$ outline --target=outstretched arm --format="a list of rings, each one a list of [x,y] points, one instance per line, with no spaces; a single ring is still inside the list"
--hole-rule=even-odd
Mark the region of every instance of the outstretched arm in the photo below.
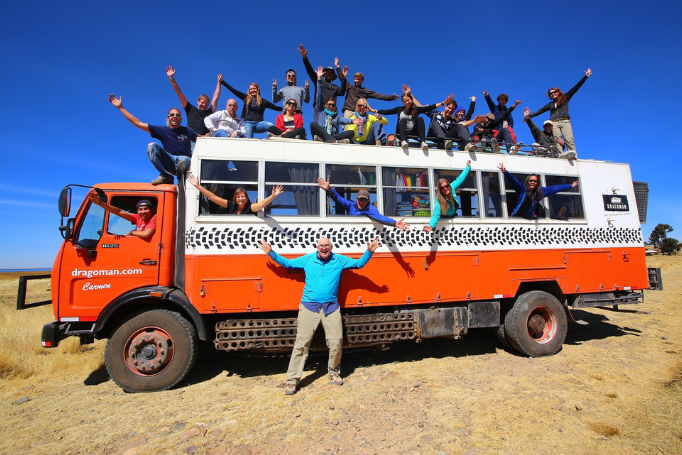
[[[283,185],[278,185],[277,187],[273,187],[273,190],[271,195],[267,197],[262,201],[251,204],[251,209],[254,213],[260,211],[274,200],[277,196],[283,192]]]
[[[173,88],[175,92],[179,99],[183,109],[184,109],[188,102],[174,78],[175,72],[176,72],[172,66],[168,66],[166,69],[166,73]]]
[[[591,69],[587,68],[589,69],[585,72],[585,76],[572,88],[565,94],[566,100],[567,101],[569,101],[572,97],[578,90],[586,81],[587,79],[592,73]]]
[[[500,116],[493,121],[492,126],[495,127],[503,122],[510,116],[512,112],[516,107],[522,103],[522,101],[518,100],[516,100],[516,102]]]
[[[491,98],[489,95],[489,92],[486,90],[484,90],[484,96],[487,104],[489,108],[491,113],[494,113],[495,107],[496,107]]]
[[[308,259],[309,255],[304,255],[294,259],[288,259],[281,256],[272,249],[271,245],[262,238],[259,242],[259,248],[269,255],[270,258],[278,264],[289,269],[294,269],[303,268]]]
[[[190,183],[194,186],[206,197],[211,201],[215,203],[220,206],[227,208],[228,202],[227,200],[219,197],[199,184],[198,180],[190,173],[187,178]]]
[[[226,82],[225,80],[221,78],[220,83],[227,88],[236,96],[243,101],[246,99],[246,94],[237,90]]]
[[[485,118],[485,116],[478,114],[475,118],[470,120],[466,120],[462,122],[460,122],[463,126],[468,127],[475,124],[482,122]]]
[[[218,74],[217,80],[217,84],[214,92],[211,104],[211,110],[214,114],[215,113],[217,108],[218,103],[221,92],[221,88],[222,74]]]
[[[114,94],[110,94],[108,98],[112,105],[119,109],[119,110],[124,116],[127,119],[135,126],[147,132],[150,132],[148,124],[142,122],[127,111],[122,105],[122,97],[117,99]]]
[[[85,197],[93,203],[101,207],[107,211],[128,221],[133,223],[133,218],[131,214],[118,208],[105,203],[101,201],[99,196],[95,192],[91,192]]]

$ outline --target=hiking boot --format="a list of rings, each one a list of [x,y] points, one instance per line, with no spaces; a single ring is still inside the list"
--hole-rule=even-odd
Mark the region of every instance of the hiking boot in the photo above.
[[[165,175],[160,175],[160,176],[152,181],[151,180],[151,184],[155,186],[161,184],[171,184],[175,183],[173,177],[163,176]]]
[[[478,147],[476,143],[474,143],[470,142],[466,144],[464,150],[468,152],[470,152],[468,151],[474,152],[478,151]]]
[[[287,383],[284,389],[285,393],[285,395],[294,395],[296,392],[297,386],[298,385],[294,384]]]
[[[342,140],[338,140],[337,143],[344,144],[350,144],[350,139],[340,139]]]
[[[329,378],[332,384],[335,385],[342,386],[344,382],[343,380],[338,373],[334,372],[329,372]]]
[[[569,150],[569,151],[564,152],[559,155],[559,158],[570,160],[578,158],[577,157],[577,155],[575,151],[573,151]]]
[[[424,152],[428,151],[429,146],[428,145],[426,142],[421,142],[421,147]]]
[[[449,140],[445,140],[444,145],[445,150],[451,150],[453,146],[453,141],[448,139]]]
[[[400,145],[403,149],[407,149],[408,148],[408,144],[407,141],[403,141],[405,140],[401,141]]]
[[[314,135],[313,138],[314,141],[320,142],[324,142],[324,140],[320,137],[316,135]]]

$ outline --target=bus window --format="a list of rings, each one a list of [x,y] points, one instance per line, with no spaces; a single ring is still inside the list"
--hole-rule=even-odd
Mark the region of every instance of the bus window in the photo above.
[[[478,205],[477,192],[478,192],[476,180],[476,171],[470,171],[466,178],[456,191],[460,201],[460,206],[456,213],[456,216],[471,217],[480,217]],[[461,174],[462,170],[446,169],[448,170],[434,170],[434,177],[436,181],[441,178],[444,178],[451,183]]]
[[[377,198],[376,173],[376,167],[370,166],[342,165],[327,164],[325,170],[325,179],[328,178],[332,187],[337,191],[340,196],[350,201],[354,202],[358,192],[363,189],[368,191],[370,195],[370,203],[376,205]],[[337,205],[331,198],[327,198],[326,209],[327,216],[336,216],[347,215],[345,208],[339,204]]]
[[[204,187],[218,196],[227,200],[232,200],[235,190],[239,188],[244,188],[247,192],[248,198],[252,203],[256,200],[258,192],[258,161],[250,161],[209,160],[201,160],[201,169],[200,182]],[[219,206],[209,200],[204,196],[200,194],[199,215],[214,214],[227,214],[227,209]]]
[[[157,205],[157,199],[152,197],[132,196],[116,196],[111,198],[109,204],[122,210],[132,214],[137,214],[137,202],[143,199],[149,200],[152,204],[152,213],[155,214]],[[109,220],[107,226],[107,233],[113,235],[126,235],[135,228],[135,225],[128,221],[112,213],[109,213]]]
[[[505,180],[505,191],[507,207],[507,214],[511,217],[512,213],[516,207],[517,203],[517,197],[512,185],[508,180]],[[531,174],[521,173],[511,173],[517,180],[523,184],[527,177]],[[544,217],[544,201],[540,204],[542,207],[538,209],[542,214],[542,217]],[[517,217],[523,217],[523,214],[517,213],[514,215]]]
[[[307,163],[294,163],[266,162],[265,167],[265,192],[268,197],[272,191],[272,187],[281,184],[284,188],[284,192],[265,208],[266,215],[296,215],[319,216],[319,195],[320,191],[317,185],[317,179],[319,175],[319,165]]]
[[[549,217],[555,219],[566,219],[570,218],[577,219],[585,219],[584,215],[580,189],[580,184],[578,186],[555,194],[547,198],[549,201]],[[570,184],[579,179],[578,177],[556,176],[545,175],[545,180],[546,186]]]
[[[430,204],[430,195],[429,191],[430,185],[428,171],[422,168],[388,167],[382,167],[382,186],[384,202],[384,215],[400,217],[409,216],[421,216],[428,217],[431,215]]]
[[[501,190],[499,179],[500,175],[498,172],[485,171],[481,171],[481,188],[483,199],[483,216],[491,218],[496,218],[503,217]]]

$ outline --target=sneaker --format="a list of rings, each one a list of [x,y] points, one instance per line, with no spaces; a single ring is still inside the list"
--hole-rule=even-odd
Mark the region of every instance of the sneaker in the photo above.
[[[285,395],[294,395],[296,392],[297,387],[296,384],[293,384],[287,383],[284,390],[285,391]]]
[[[375,141],[375,145],[377,146],[381,146],[383,145],[382,140],[379,139]]]
[[[496,153],[500,153],[500,147],[498,143],[494,138],[492,141],[493,148],[493,152]]]
[[[343,380],[338,373],[334,372],[329,372],[329,378],[332,384],[335,385],[342,386],[344,382]]]
[[[294,139],[301,140],[302,138],[302,136],[300,135],[296,135],[294,138]]]
[[[570,151],[570,150],[560,154],[559,158],[570,160],[578,158],[577,157],[577,155],[575,151]]]
[[[266,137],[266,139],[270,139],[273,135],[273,133],[269,132],[267,132]]]
[[[468,151],[474,152],[478,151],[478,147],[476,143],[470,142],[466,144],[464,150],[468,152],[470,152]]]
[[[324,142],[324,140],[320,137],[316,135],[314,135],[313,138],[314,141],[320,142]]]
[[[407,141],[403,141],[405,140],[401,141],[400,145],[403,149],[407,149],[408,148],[408,144]]]
[[[429,146],[428,145],[426,142],[421,142],[421,147],[424,152],[428,151]]]
[[[151,180],[151,184],[155,186],[161,184],[171,184],[175,183],[173,177],[163,176],[165,175],[160,175],[160,176],[152,181]]]
[[[453,146],[453,141],[448,139],[448,140],[445,141],[444,146],[445,150],[451,150]]]
[[[342,140],[338,140],[337,143],[344,144],[350,144],[350,139],[340,139]]]

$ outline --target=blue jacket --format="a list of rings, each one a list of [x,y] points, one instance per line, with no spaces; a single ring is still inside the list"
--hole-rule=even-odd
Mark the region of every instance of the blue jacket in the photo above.
[[[373,254],[369,249],[357,260],[340,254],[331,253],[330,259],[325,263],[319,258],[317,252],[304,255],[294,259],[288,259],[281,256],[273,250],[269,253],[270,258],[280,265],[289,269],[303,269],[305,273],[305,285],[301,301],[306,308],[314,312],[319,312],[320,307],[324,308],[325,314],[329,314],[339,308],[337,297],[338,288],[341,274],[344,269],[361,269],[370,260]]]
[[[510,216],[515,216],[523,203],[526,196],[526,189],[525,185],[518,181],[512,174],[505,170],[505,176],[508,182],[512,184],[517,197],[517,204]],[[540,188],[543,198],[547,197],[559,192],[572,188],[572,184],[567,184],[563,185],[555,185],[547,187],[542,187]],[[531,218],[536,208],[538,201],[533,200],[527,213],[522,215],[525,218]]]
[[[364,210],[358,208],[357,204],[347,200],[338,194],[335,189],[330,187],[327,193],[334,201],[342,205],[349,213],[349,215],[354,216],[365,215],[374,221],[389,226],[396,226],[396,221],[390,218],[383,216],[370,202]]]
[[[501,109],[501,105],[495,105],[489,95],[485,95],[485,99],[492,114],[494,114],[496,119],[503,115],[508,109],[505,105],[504,109],[505,110]],[[507,118],[507,120],[509,127],[513,128],[514,124],[514,120],[511,114]],[[494,128],[497,129],[499,128]]]
[[[437,202],[429,224],[429,225],[434,230],[442,215],[449,217],[454,217],[457,209],[460,205],[459,197],[456,195],[455,191],[465,180],[471,168],[467,166],[454,181],[450,184],[454,202],[448,200],[449,206],[446,214],[442,214],[439,202]]]

